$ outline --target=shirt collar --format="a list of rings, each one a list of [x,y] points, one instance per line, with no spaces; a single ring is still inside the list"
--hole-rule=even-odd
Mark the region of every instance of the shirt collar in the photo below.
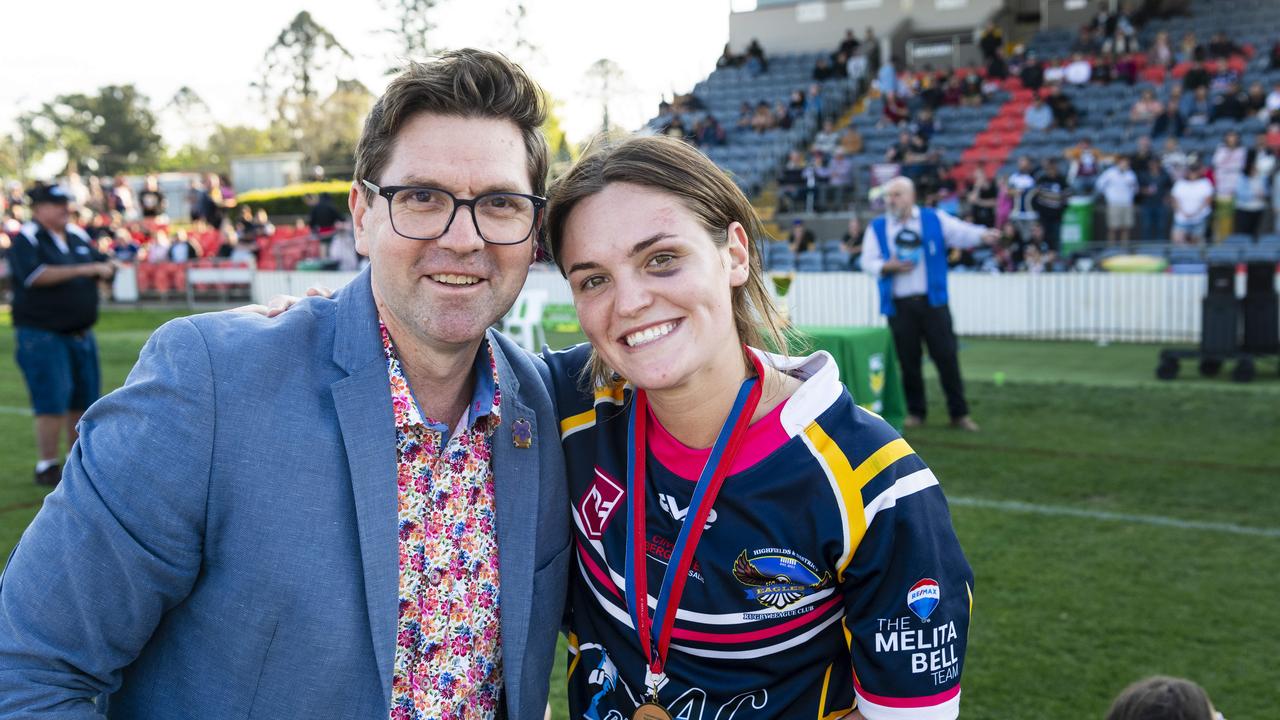
[[[465,410],[459,423],[458,428],[475,427],[489,435],[500,425],[500,407],[501,399],[496,364],[492,349],[486,336],[482,342],[473,364],[472,373],[475,379],[475,387],[472,398]],[[407,377],[404,373],[394,344],[384,323],[379,318],[379,326],[392,386],[392,401],[395,408],[396,427],[401,429],[418,426],[423,426],[451,435],[449,424],[423,416]]]

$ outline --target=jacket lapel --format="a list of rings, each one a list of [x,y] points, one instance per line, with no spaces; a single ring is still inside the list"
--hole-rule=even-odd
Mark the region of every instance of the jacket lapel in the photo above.
[[[534,568],[534,557],[539,501],[541,442],[559,442],[557,437],[546,438],[539,435],[536,415],[520,401],[520,385],[505,354],[509,350],[499,341],[497,332],[489,330],[489,339],[498,372],[501,395],[501,422],[494,435],[492,452],[495,482],[496,526],[498,538],[502,648],[506,693],[509,713],[521,713],[519,691],[529,628]],[[527,422],[532,436],[532,447],[517,447],[512,434],[513,425],[519,421]]]
[[[350,375],[330,386],[346,452],[353,492],[364,575],[364,587],[374,650],[385,699],[390,702],[398,603],[398,518],[396,438],[387,371],[378,328],[378,318],[367,269],[346,287],[339,299],[334,342],[334,361]]]

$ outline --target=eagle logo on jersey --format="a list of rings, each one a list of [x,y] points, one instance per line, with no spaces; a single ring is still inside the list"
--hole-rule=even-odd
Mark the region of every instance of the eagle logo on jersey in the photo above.
[[[795,557],[778,554],[762,555],[749,559],[745,549],[734,562],[732,572],[738,581],[749,588],[746,592],[746,597],[757,600],[762,606],[783,609],[811,594],[830,585],[831,577],[829,572],[824,572],[821,577],[806,563]]]
[[[925,622],[936,608],[940,601],[940,586],[938,582],[928,577],[920,580],[911,587],[907,595],[907,607],[921,620]]]
[[[601,539],[609,520],[620,505],[625,493],[620,484],[605,474],[598,466],[595,470],[595,477],[590,487],[579,503],[578,510],[585,533],[592,541]]]

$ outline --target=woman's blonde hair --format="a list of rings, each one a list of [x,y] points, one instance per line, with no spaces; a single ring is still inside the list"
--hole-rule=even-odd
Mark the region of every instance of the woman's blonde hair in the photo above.
[[[547,246],[561,273],[565,274],[561,251],[566,224],[578,203],[604,190],[610,183],[626,183],[663,192],[677,198],[698,220],[719,248],[728,244],[728,227],[736,221],[744,227],[748,241],[748,280],[732,292],[733,319],[739,337],[745,344],[787,354],[795,339],[790,327],[773,303],[763,273],[760,244],[769,238],[759,217],[749,200],[721,169],[685,142],[666,136],[631,136],[618,139],[597,139],[570,170],[550,187],[547,217]],[[595,386],[609,384],[614,374],[593,349],[590,370]]]

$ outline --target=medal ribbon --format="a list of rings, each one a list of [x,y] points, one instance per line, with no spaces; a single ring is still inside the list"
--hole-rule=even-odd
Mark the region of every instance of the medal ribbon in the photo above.
[[[696,484],[685,519],[670,556],[652,619],[648,610],[648,594],[645,478],[646,478],[648,406],[646,391],[636,389],[629,420],[629,441],[627,449],[627,488],[631,510],[628,516],[627,549],[625,567],[628,607],[650,670],[656,674],[661,673],[667,656],[676,613],[694,557],[694,553],[715,500],[741,446],[762,394],[763,366],[752,350],[746,350],[757,376],[744,381]]]

